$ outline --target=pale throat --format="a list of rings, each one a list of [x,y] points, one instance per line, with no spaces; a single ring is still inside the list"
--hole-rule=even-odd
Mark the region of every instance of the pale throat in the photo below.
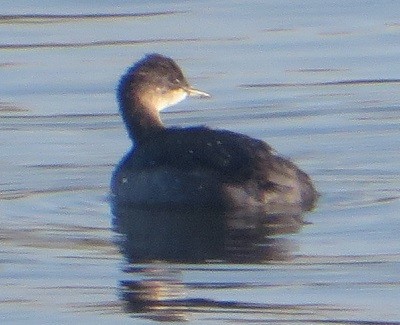
[[[172,106],[180,102],[185,99],[188,95],[186,91],[182,89],[178,88],[178,89],[169,91],[164,93],[163,94],[161,90],[157,89],[153,91],[148,91],[144,93],[140,96],[140,101],[143,106],[153,110],[160,111],[170,106]]]

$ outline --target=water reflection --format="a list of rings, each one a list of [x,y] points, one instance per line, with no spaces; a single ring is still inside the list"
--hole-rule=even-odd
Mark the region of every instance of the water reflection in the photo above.
[[[161,321],[172,321],[185,320],[190,310],[208,308],[238,308],[238,306],[225,306],[223,302],[200,299],[191,299],[185,296],[190,285],[184,283],[180,269],[171,263],[195,263],[208,262],[216,266],[220,263],[263,263],[290,259],[294,245],[288,237],[280,235],[298,232],[305,223],[297,207],[279,206],[270,207],[269,211],[258,211],[250,215],[248,211],[234,211],[194,210],[189,208],[161,209],[163,208],[139,209],[114,202],[112,207],[114,216],[114,230],[119,234],[117,243],[130,265],[123,270],[130,279],[121,281],[120,286],[122,298],[126,304],[126,312],[142,314],[144,317]],[[142,266],[136,263],[148,263]],[[239,301],[234,303],[240,305]]]
[[[180,321],[187,320],[186,315],[188,311],[187,301],[185,295],[186,291],[185,286],[182,281],[180,272],[165,264],[160,263],[156,263],[152,266],[144,267],[129,267],[124,270],[128,274],[137,277],[141,277],[141,279],[130,280],[124,280],[120,282],[121,297],[125,304],[125,312],[130,313],[141,314],[146,318],[161,321]]]
[[[278,235],[297,232],[303,224],[302,216],[296,207],[276,206],[268,212],[258,211],[250,215],[246,212],[239,210],[232,211],[214,210],[196,210],[189,208],[164,209],[160,208],[138,209],[128,205],[113,204],[114,230],[122,236],[119,243],[122,251],[129,262],[146,262],[157,260],[191,263],[214,260],[227,262],[242,263],[262,262],[285,259],[289,255],[286,240],[276,236]]]

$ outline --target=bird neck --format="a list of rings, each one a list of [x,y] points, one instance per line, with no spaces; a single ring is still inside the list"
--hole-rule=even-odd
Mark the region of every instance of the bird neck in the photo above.
[[[120,102],[120,108],[123,119],[128,131],[129,136],[135,143],[139,144],[147,138],[153,134],[165,128],[161,120],[158,110],[154,108],[145,107],[140,101],[136,100],[126,101]]]

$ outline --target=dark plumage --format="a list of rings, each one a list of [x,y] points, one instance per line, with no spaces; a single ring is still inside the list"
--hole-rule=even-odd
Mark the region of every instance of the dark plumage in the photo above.
[[[311,209],[317,198],[317,193],[309,177],[291,162],[276,155],[270,146],[264,142],[241,134],[223,130],[213,130],[203,127],[177,128],[164,128],[158,112],[165,107],[175,104],[189,95],[209,96],[207,94],[191,88],[174,60],[155,54],[146,57],[128,70],[127,74],[122,77],[118,92],[121,113],[135,146],[124,158],[114,172],[112,183],[112,192],[115,201],[136,206],[145,206],[170,205],[232,209],[268,209],[269,206],[279,204],[297,206],[304,210]]]

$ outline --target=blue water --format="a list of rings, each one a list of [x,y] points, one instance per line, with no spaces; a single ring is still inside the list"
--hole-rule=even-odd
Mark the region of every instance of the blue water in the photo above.
[[[146,323],[171,320],[213,324],[236,322],[301,324],[306,323],[325,323],[400,322],[400,243],[398,239],[400,198],[400,91],[400,46],[400,4],[395,1],[333,1],[325,3],[310,0],[301,2],[286,1],[158,2],[107,1],[70,3],[58,1],[3,1],[0,16],[0,149],[0,318],[2,323],[130,323]],[[237,131],[265,140],[312,176],[321,195],[317,208],[303,217],[309,224],[293,232],[273,237],[270,260],[266,263],[140,264],[128,265],[118,245],[120,238],[113,230],[109,201],[109,182],[114,166],[131,145],[119,116],[115,96],[116,83],[126,68],[145,54],[155,52],[173,57],[182,67],[193,85],[213,94],[211,101],[188,100],[162,113],[166,124],[183,126],[200,124]]]

